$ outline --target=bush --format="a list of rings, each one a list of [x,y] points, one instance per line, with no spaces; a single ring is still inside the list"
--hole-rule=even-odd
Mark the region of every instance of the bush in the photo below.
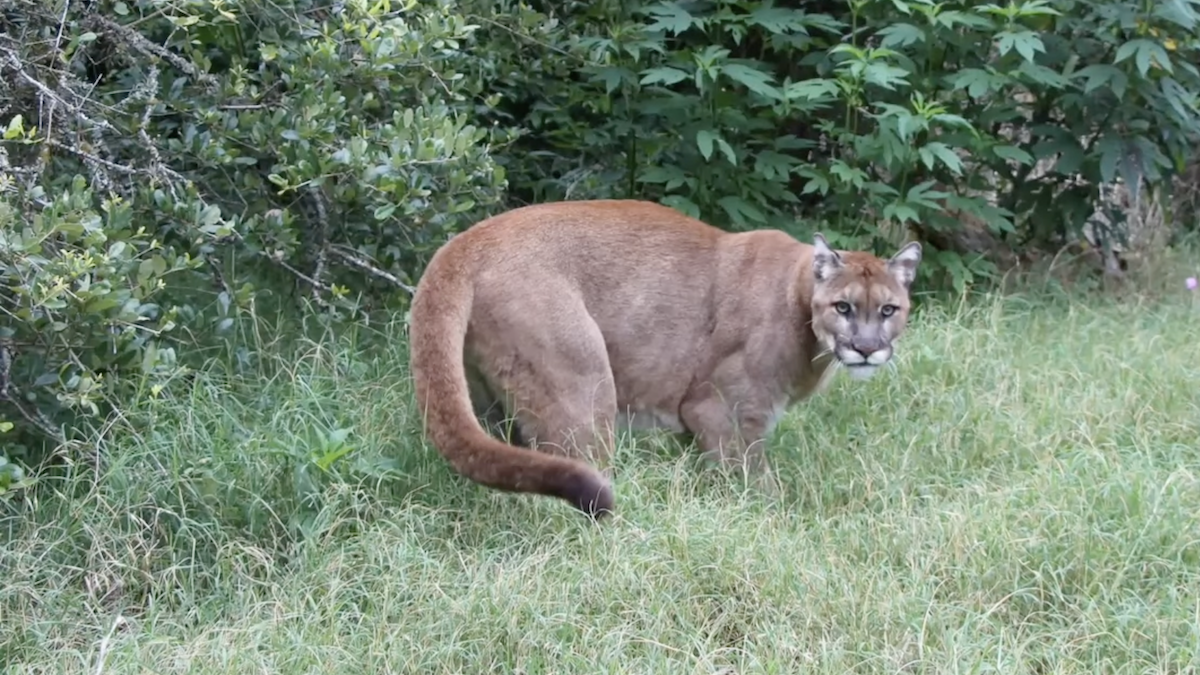
[[[425,256],[450,233],[470,223],[501,198],[505,175],[490,154],[506,133],[476,124],[475,105],[491,100],[466,49],[475,28],[449,3],[407,1],[393,10],[388,3],[349,2],[331,10],[319,3],[200,0],[172,2],[106,0],[94,6],[70,5],[64,19],[52,6],[21,5],[7,9],[0,45],[5,136],[0,149],[0,260],[4,405],[0,421],[21,435],[6,451],[28,465],[56,445],[110,412],[133,391],[160,388],[202,357],[201,347],[236,334],[240,314],[292,287],[336,317],[404,302]]]
[[[576,60],[565,83],[561,66],[538,83],[548,98],[537,106],[511,109],[535,134],[526,137],[524,167],[511,169],[515,188],[533,200],[574,194],[652,197],[730,228],[781,227],[805,236],[824,228],[836,244],[889,250],[911,231],[934,246],[922,271],[960,288],[995,269],[990,259],[965,257],[951,247],[968,222],[983,228],[989,243],[1020,252],[1057,247],[1105,215],[1110,227],[1096,235],[1113,242],[1123,234],[1118,214],[1096,214],[1102,186],[1118,181],[1132,188],[1164,186],[1182,168],[1198,138],[1197,16],[1191,3],[1029,1],[1005,5],[921,0],[852,0],[847,3],[806,3],[803,10],[764,0],[629,3],[613,1],[542,8],[571,25],[548,50],[569,50]]]

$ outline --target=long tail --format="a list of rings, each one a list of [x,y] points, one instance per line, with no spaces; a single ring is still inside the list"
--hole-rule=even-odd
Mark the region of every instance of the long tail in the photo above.
[[[492,488],[512,492],[533,493],[562,498],[593,518],[601,517],[613,509],[613,492],[608,480],[598,471],[584,462],[516,447],[489,436],[476,418],[471,403],[463,360],[464,341],[474,293],[472,280],[457,264],[465,253],[448,246],[435,255],[421,279],[411,309],[410,338],[410,361],[419,409],[423,417],[426,435],[456,471],[470,480]]]

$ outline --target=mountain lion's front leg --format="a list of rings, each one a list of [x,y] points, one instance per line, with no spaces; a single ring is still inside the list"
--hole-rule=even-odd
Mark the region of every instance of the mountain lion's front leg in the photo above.
[[[775,422],[774,407],[763,397],[751,396],[730,404],[713,386],[707,386],[703,395],[686,399],[681,407],[681,418],[685,426],[695,437],[705,458],[725,468],[739,468],[745,478],[770,494],[777,493],[777,488],[765,455],[765,442]]]

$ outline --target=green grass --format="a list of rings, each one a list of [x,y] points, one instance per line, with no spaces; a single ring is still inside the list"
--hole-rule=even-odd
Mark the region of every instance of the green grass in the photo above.
[[[830,392],[796,409],[773,440],[771,457],[785,488],[773,502],[702,466],[692,452],[654,437],[620,447],[616,518],[593,527],[559,501],[489,492],[456,478],[417,433],[401,341],[377,350],[352,334],[315,341],[236,369],[214,367],[170,399],[148,400],[108,426],[96,445],[101,475],[86,465],[42,485],[21,517],[8,519],[0,562],[0,653],[9,673],[788,673],[901,672],[1106,673],[1195,672],[1200,663],[1200,308],[1182,301],[1007,301],[922,311],[902,344],[896,368],[863,385],[840,377]],[[316,464],[333,459],[328,475]]]

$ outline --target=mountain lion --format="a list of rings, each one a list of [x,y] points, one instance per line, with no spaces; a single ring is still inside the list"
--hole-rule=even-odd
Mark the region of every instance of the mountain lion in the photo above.
[[[909,318],[909,292],[921,255],[920,243],[908,243],[887,261],[861,251],[834,251],[819,233],[811,246],[773,229],[731,234],[657,203],[627,200],[565,201],[522,207],[487,219],[452,238],[436,252],[420,280],[411,309],[411,370],[427,436],[460,475],[495,489],[560,497],[595,518],[613,510],[614,492],[607,476],[587,461],[607,466],[617,425],[666,429],[693,435],[706,458],[760,477],[768,475],[762,444],[787,407],[821,389],[837,364],[862,380],[888,362]],[[516,420],[512,445],[488,434],[480,420],[495,428],[507,418]]]

